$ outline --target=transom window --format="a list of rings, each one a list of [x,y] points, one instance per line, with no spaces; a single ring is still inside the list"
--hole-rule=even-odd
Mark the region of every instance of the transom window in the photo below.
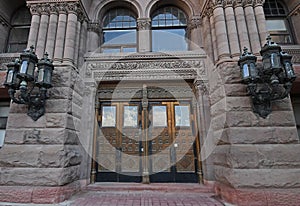
[[[183,11],[176,7],[172,6],[166,6],[168,7],[163,7],[155,11],[152,15],[152,51],[185,51],[189,48],[186,40],[186,35],[187,19],[186,15]]]
[[[285,8],[283,3],[277,0],[266,0],[264,6],[264,11],[266,19],[266,23],[267,29],[269,33],[272,38],[272,40],[278,43],[284,44],[288,44],[292,43],[292,38],[290,32],[289,25]]]
[[[105,15],[103,19],[103,28],[102,51],[103,53],[126,52],[136,52],[137,44],[137,39],[136,41],[137,36],[136,31],[137,26],[136,17],[134,13],[129,10],[125,8],[116,8],[108,11]]]

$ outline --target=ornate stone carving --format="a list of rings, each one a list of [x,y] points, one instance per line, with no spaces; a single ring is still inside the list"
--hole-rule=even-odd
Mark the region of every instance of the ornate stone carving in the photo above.
[[[40,14],[45,15],[49,15],[50,13],[50,4],[41,4],[40,7]]]
[[[49,6],[50,14],[57,14],[58,13],[58,9],[57,4],[53,3],[52,2]]]
[[[102,31],[102,29],[99,23],[97,22],[89,22],[88,25],[87,30],[88,28],[88,31],[94,32],[98,34],[100,34]]]
[[[201,27],[202,21],[202,20],[200,16],[194,16],[189,20],[188,25],[188,29],[190,30],[198,28],[200,25]]]
[[[137,24],[138,30],[149,30],[151,27],[151,19],[147,18],[141,18],[137,20]]]
[[[243,3],[244,7],[253,6],[255,4],[255,0],[243,0]]]
[[[234,0],[224,0],[223,2],[223,6],[226,8],[227,7],[232,7],[234,2]]]
[[[263,6],[263,5],[265,2],[265,0],[254,0],[254,4],[255,8],[257,6]]]
[[[196,89],[197,90],[201,93],[205,95],[209,95],[209,85],[207,81],[199,79],[197,79],[194,81],[194,85]]]
[[[27,5],[29,8],[32,15],[40,15],[40,7],[42,7],[38,4],[27,4]]]

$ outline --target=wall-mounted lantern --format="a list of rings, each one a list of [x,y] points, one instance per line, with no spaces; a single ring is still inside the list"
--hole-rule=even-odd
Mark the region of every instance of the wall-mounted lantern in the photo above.
[[[261,117],[266,118],[271,112],[271,103],[273,100],[277,100],[286,98],[289,94],[292,88],[292,84],[296,77],[292,64],[292,56],[282,51],[280,46],[273,42],[269,36],[267,42],[263,47],[260,53],[262,57],[262,67],[259,67],[256,65],[257,57],[250,53],[247,48],[244,48],[244,52],[241,56],[238,62],[241,70],[242,77],[243,83],[247,85],[248,94],[251,95],[253,104],[253,111],[261,116]]]
[[[8,92],[10,97],[14,103],[28,105],[28,110],[27,114],[35,121],[45,114],[45,105],[47,97],[47,89],[52,87],[51,81],[54,68],[52,60],[48,59],[48,55],[46,52],[42,59],[38,60],[38,59],[34,51],[34,47],[31,45],[30,49],[26,50],[20,55],[20,59],[17,59],[7,65],[8,68],[6,78],[4,85],[8,88]],[[36,67],[38,68],[36,72]]]

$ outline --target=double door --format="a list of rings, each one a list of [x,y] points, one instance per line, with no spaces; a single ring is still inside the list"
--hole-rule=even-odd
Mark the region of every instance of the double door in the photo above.
[[[191,106],[191,102],[187,101],[178,102],[172,101],[153,101],[143,106],[142,102],[137,101],[135,102],[102,102],[99,111],[98,123],[100,129],[97,138],[96,160],[97,164],[97,170],[96,181],[110,182],[114,181],[121,182],[140,182],[144,181],[157,182],[198,182],[197,169],[200,166],[197,158],[199,150],[197,146],[197,136],[195,118],[195,113]]]

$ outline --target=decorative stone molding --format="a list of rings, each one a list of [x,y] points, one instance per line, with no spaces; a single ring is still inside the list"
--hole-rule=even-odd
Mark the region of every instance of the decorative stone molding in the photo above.
[[[224,8],[228,7],[232,7],[234,3],[234,0],[224,0],[223,3]]]
[[[254,0],[254,7],[260,6],[264,6],[263,5],[265,2],[265,0]]]
[[[243,0],[243,3],[244,7],[253,6],[254,6],[255,0]]]
[[[50,15],[50,4],[41,4],[39,10],[40,14],[43,15]]]
[[[50,13],[51,14],[58,14],[58,8],[56,4],[51,3],[49,7]]]
[[[32,15],[40,15],[40,8],[41,6],[37,4],[27,4],[27,5],[29,8]]]
[[[298,4],[289,14],[288,16],[295,16],[300,15],[300,4]]]
[[[209,89],[208,82],[205,80],[200,79],[196,79],[193,84],[194,84],[194,86],[196,89],[197,90],[204,95],[209,95]]]
[[[138,30],[150,30],[151,26],[151,19],[147,18],[140,18],[137,20],[137,24]]]
[[[87,30],[88,28],[88,31],[94,32],[98,34],[100,34],[102,30],[102,29],[99,23],[97,22],[89,22],[88,25]]]

